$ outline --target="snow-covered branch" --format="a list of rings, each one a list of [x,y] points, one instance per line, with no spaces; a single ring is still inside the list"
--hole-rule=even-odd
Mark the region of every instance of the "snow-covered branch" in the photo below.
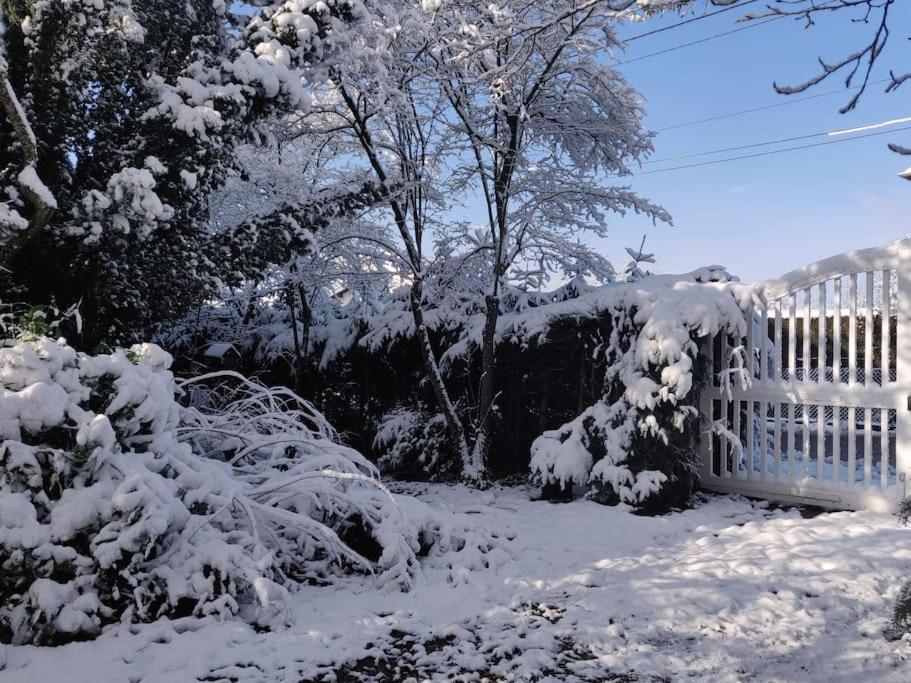
[[[36,138],[23,108],[9,79],[4,36],[5,30],[5,19],[0,9],[0,104],[13,130],[22,155],[22,167],[17,177],[19,187],[32,206],[32,215],[30,219],[22,218],[15,209],[5,204],[0,205],[0,267],[7,265],[18,251],[44,228],[57,208],[57,202],[53,194],[42,181],[37,170],[39,160]]]

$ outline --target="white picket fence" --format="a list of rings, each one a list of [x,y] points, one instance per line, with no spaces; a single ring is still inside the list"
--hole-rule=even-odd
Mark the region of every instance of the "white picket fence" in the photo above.
[[[911,467],[911,238],[880,248],[866,249],[826,259],[761,285],[762,300],[746,318],[747,334],[742,338],[717,336],[703,341],[700,362],[707,363],[714,381],[699,395],[703,429],[700,441],[701,481],[705,489],[834,508],[892,510],[907,493]]]

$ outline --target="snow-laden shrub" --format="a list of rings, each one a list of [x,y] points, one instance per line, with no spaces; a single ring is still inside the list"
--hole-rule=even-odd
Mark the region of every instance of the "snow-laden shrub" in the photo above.
[[[889,629],[891,635],[897,638],[903,635],[911,632],[911,580],[907,580],[903,585],[899,592],[898,597],[894,606],[892,623]]]
[[[235,616],[268,626],[285,620],[284,598],[295,581],[324,579],[340,568],[377,573],[378,585],[408,589],[423,555],[438,562],[441,554],[457,550],[468,568],[484,559],[497,540],[455,516],[445,518],[415,501],[405,514],[379,482],[376,469],[358,453],[338,444],[325,418],[290,391],[269,389],[231,373],[218,373],[182,383],[190,406],[178,404],[170,356],[149,343],[97,357],[77,352],[61,341],[40,337],[0,347],[0,642],[48,644],[92,637],[109,623],[194,615]]]
[[[513,320],[514,334],[527,338],[545,332],[552,318],[609,316],[612,321],[610,339],[597,351],[604,356],[607,367],[602,398],[560,428],[545,432],[532,443],[531,472],[534,481],[545,486],[567,488],[576,485],[590,487],[594,499],[610,503],[621,502],[650,509],[686,502],[697,478],[696,443],[695,373],[699,339],[720,332],[742,336],[746,326],[743,312],[753,299],[753,288],[735,282],[721,269],[708,269],[685,276],[652,276],[633,283],[617,284],[550,307],[545,319],[535,313]]]
[[[911,578],[903,584],[900,590],[893,609],[892,622],[886,632],[887,639],[898,639],[911,632]],[[907,526],[911,520],[911,496],[903,500],[898,511],[900,525]]]
[[[415,408],[401,407],[388,412],[381,417],[373,444],[374,452],[379,455],[378,464],[384,472],[413,475],[425,473],[434,480],[444,480],[458,477],[457,458],[447,431],[445,416],[420,406]]]

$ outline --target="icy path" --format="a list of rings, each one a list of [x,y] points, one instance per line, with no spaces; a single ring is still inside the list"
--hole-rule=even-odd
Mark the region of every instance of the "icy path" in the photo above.
[[[97,642],[54,649],[6,648],[2,683],[53,680],[99,682],[265,681],[350,680],[443,680],[456,675],[468,680],[641,681],[738,681],[911,682],[911,640],[889,643],[882,636],[898,586],[911,572],[911,530],[899,528],[894,517],[869,513],[836,513],[803,520],[796,511],[770,511],[741,500],[714,497],[694,510],[658,518],[635,517],[624,510],[583,502],[560,505],[528,501],[528,490],[502,487],[483,494],[452,486],[409,486],[425,500],[476,514],[478,522],[514,533],[509,560],[453,586],[443,571],[426,575],[410,595],[375,592],[368,579],[354,579],[330,588],[307,587],[296,596],[296,625],[284,632],[260,635],[238,624],[214,624],[178,635],[171,626],[155,624],[132,634],[107,634]]]

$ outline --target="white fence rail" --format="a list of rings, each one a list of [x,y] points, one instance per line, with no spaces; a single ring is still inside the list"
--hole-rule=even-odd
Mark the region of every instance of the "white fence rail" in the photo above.
[[[704,341],[701,360],[711,368],[712,383],[701,391],[700,407],[704,428],[700,444],[702,486],[706,489],[837,508],[893,510],[905,494],[911,471],[911,238],[883,247],[846,253],[803,268],[760,286],[761,300],[746,317],[747,335],[741,339],[720,336]]]

